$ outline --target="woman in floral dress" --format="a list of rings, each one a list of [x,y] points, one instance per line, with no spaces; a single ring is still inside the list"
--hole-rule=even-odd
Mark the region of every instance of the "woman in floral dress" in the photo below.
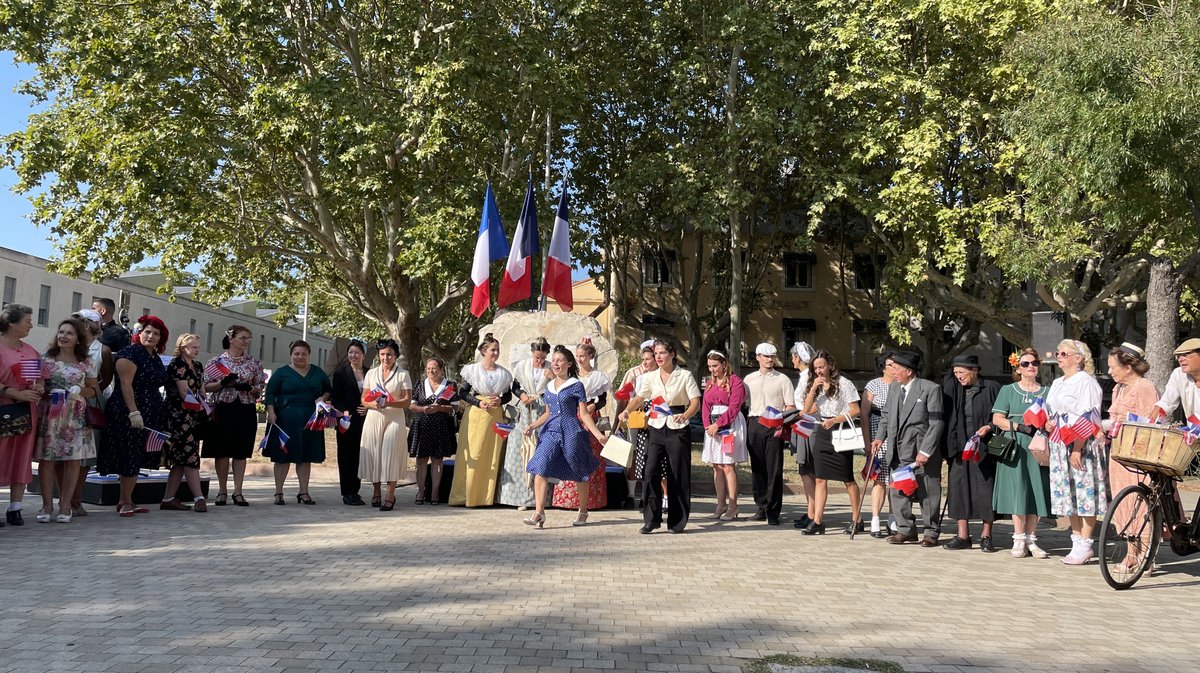
[[[199,475],[200,459],[199,431],[209,415],[200,401],[206,393],[220,389],[220,382],[204,383],[203,365],[196,359],[200,350],[200,336],[188,333],[177,338],[173,361],[168,364],[165,388],[164,431],[171,437],[163,452],[164,464],[170,471],[160,509],[186,511],[190,507],[181,503],[176,495],[182,479],[186,479],[195,504],[192,508],[197,512],[207,512],[207,507],[203,494]]]
[[[95,397],[98,392],[97,380],[90,375],[91,368],[83,323],[68,318],[59,324],[55,339],[47,351],[42,364],[46,388],[51,394],[39,402],[39,421],[35,455],[39,462],[39,475],[43,504],[35,519],[41,523],[50,522],[53,512],[53,494],[56,488],[67,497],[60,497],[58,523],[70,523],[72,516],[70,495],[77,480],[81,460],[95,457],[96,451],[92,433],[86,426],[86,399]]]

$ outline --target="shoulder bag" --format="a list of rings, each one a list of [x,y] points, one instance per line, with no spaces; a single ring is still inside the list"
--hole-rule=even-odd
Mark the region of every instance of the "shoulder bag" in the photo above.
[[[630,412],[627,418],[626,425],[629,429],[645,429],[647,426],[647,420],[646,413],[642,410],[638,409]]]
[[[865,450],[865,443],[861,432],[859,428],[854,425],[853,418],[848,417],[848,422],[844,422],[832,430],[832,439],[833,447],[836,452],[847,452]]]
[[[1001,432],[994,432],[992,436],[987,443],[987,453],[1002,462],[1009,463],[1015,460],[1017,447],[1017,443],[1015,437],[1015,430],[1010,430],[1011,435]]]
[[[32,427],[31,404],[27,402],[19,402],[0,406],[0,438],[8,438],[21,436],[31,431]]]

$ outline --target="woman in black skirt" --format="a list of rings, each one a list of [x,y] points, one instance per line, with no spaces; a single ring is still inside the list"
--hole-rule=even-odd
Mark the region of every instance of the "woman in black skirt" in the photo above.
[[[249,328],[239,325],[229,327],[222,341],[223,353],[209,362],[205,369],[205,387],[209,390],[209,384],[218,382],[219,388],[211,397],[214,407],[214,416],[207,430],[203,445],[202,457],[215,459],[215,469],[221,486],[213,505],[222,506],[227,505],[227,484],[231,463],[234,481],[232,500],[237,506],[249,506],[242,493],[247,460],[253,453],[258,425],[256,403],[265,385],[265,375],[261,362],[247,353],[253,335]]]
[[[351,421],[348,429],[337,433],[337,458],[340,489],[344,505],[361,506],[366,505],[359,493],[362,481],[358,476],[361,438],[367,410],[361,401],[366,370],[366,349],[362,341],[352,340],[347,348],[346,358],[334,371],[331,378],[333,393],[331,404]]]
[[[811,438],[814,461],[815,485],[813,503],[812,522],[800,532],[810,535],[824,534],[823,514],[827,499],[827,481],[832,480],[843,482],[847,488],[852,511],[852,522],[845,532],[852,535],[861,530],[861,515],[858,510],[860,491],[853,474],[853,451],[838,452],[833,449],[832,431],[843,423],[849,423],[860,414],[859,394],[851,381],[839,373],[833,355],[821,349],[812,359],[810,376],[804,392],[803,412],[817,415],[820,421]]]
[[[416,504],[438,505],[443,468],[443,458],[455,456],[457,445],[453,403],[459,399],[455,382],[446,379],[444,363],[439,357],[429,357],[425,364],[426,377],[415,387],[410,408],[413,418],[408,438],[409,446],[409,456],[416,459],[417,471],[417,487]],[[427,472],[430,478],[430,492],[425,491]]]

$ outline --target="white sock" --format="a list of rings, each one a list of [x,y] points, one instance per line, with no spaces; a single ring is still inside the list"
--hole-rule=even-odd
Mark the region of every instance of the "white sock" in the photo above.
[[[21,501],[10,502],[10,504],[8,507],[8,511],[19,511],[22,509],[22,505]]]
[[[202,496],[197,496],[194,498],[194,502],[198,502],[204,500],[204,497]]]
[[[879,515],[873,515],[871,519],[871,532],[879,532],[881,528],[881,521]]]

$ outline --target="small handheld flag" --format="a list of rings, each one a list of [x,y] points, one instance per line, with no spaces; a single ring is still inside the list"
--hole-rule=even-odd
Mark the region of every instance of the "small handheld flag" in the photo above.
[[[1090,410],[1077,417],[1071,425],[1071,429],[1074,435],[1078,439],[1085,439],[1090,438],[1096,434],[1100,427],[1096,419],[1097,415],[1094,410]]]
[[[338,426],[337,428],[340,433],[343,433],[349,430],[351,426],[351,419],[349,414],[343,414],[337,421]]]
[[[774,407],[768,406],[758,418],[759,424],[765,427],[772,428],[780,428],[783,424],[783,413]]]
[[[1048,416],[1044,404],[1044,398],[1038,397],[1023,414],[1022,421],[1027,425],[1037,428],[1043,428],[1048,420]]]
[[[210,360],[205,368],[204,372],[206,379],[213,381],[218,381],[228,376],[231,372],[230,368],[223,364],[219,358],[215,358]]]
[[[634,388],[633,382],[631,381],[625,383],[622,387],[614,392],[614,396],[617,400],[628,401],[633,396]]]
[[[147,433],[147,437],[144,450],[148,453],[157,453],[161,452],[164,446],[169,440],[169,435],[146,427]]]
[[[394,403],[396,400],[386,388],[382,384],[375,386],[375,387],[364,395],[364,401],[371,403],[375,403],[381,399],[386,399],[386,403]]]
[[[259,446],[260,450],[265,450],[269,442],[269,438],[273,432],[276,433],[279,440],[279,448],[282,453],[287,454],[288,452],[286,444],[290,437],[276,424],[271,424],[267,429],[262,440],[260,441]]]
[[[805,439],[811,437],[815,429],[817,419],[811,415],[806,414],[798,417],[792,427],[793,434]]]
[[[27,382],[31,383],[44,379],[41,359],[39,359],[24,359],[19,362],[18,369],[19,376]]]
[[[58,389],[53,389],[50,394],[50,401],[49,418],[56,418],[60,416],[64,413],[68,394],[66,390]]]
[[[451,384],[447,384],[443,390],[438,395],[436,399],[438,403],[444,404],[448,403],[453,399],[457,392],[457,390],[455,386]]]
[[[724,455],[733,455],[734,451],[736,437],[729,428],[718,432],[718,435],[721,440],[721,450]]]
[[[876,453],[867,467],[865,477],[865,481],[878,481],[882,466],[882,459],[878,452]]]
[[[494,432],[502,438],[507,438],[514,429],[514,425],[498,422],[493,425]]]
[[[967,461],[979,463],[982,459],[983,455],[980,437],[974,434],[966,443],[962,451],[962,460]]]
[[[1075,433],[1068,416],[1064,415],[1060,422],[1056,426],[1049,436],[1050,441],[1066,445],[1072,444],[1075,440],[1079,438]]]
[[[918,489],[918,482],[912,465],[907,465],[892,472],[891,477],[891,486],[904,495],[910,497],[916,493]]]
[[[1190,445],[1200,437],[1200,417],[1194,414],[1188,416],[1187,421],[1182,427],[1185,437],[1185,442]]]
[[[672,412],[670,408],[666,403],[665,399],[660,396],[653,399],[650,414],[650,418],[667,418],[671,416]]]
[[[201,399],[189,390],[183,399],[182,404],[183,408],[190,411],[200,411],[205,407]]]
[[[1139,423],[1146,424],[1150,423],[1149,419],[1132,412],[1129,412],[1126,417],[1126,422],[1131,423]]]

